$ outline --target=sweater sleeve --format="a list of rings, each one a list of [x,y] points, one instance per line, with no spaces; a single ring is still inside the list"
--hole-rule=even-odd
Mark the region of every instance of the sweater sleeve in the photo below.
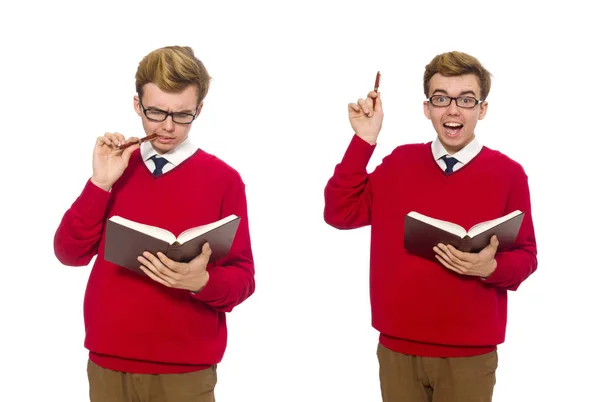
[[[240,304],[254,293],[255,287],[253,254],[251,246],[245,189],[245,185],[239,176],[225,192],[222,204],[221,216],[225,217],[234,214],[241,218],[230,252],[227,256],[216,262],[214,266],[207,268],[209,275],[209,281],[202,290],[194,294],[189,293],[193,298],[201,301],[218,311],[231,312],[235,306]]]
[[[97,253],[103,229],[106,210],[111,193],[97,187],[89,179],[80,195],[65,213],[55,233],[54,240],[54,251],[57,258],[62,264],[69,266],[86,266]]]
[[[517,209],[523,211],[524,215],[520,230],[514,246],[507,250],[497,252],[496,257],[497,266],[495,270],[484,282],[489,285],[513,291],[517,290],[521,283],[529,277],[537,268],[537,248],[530,203],[530,194],[528,184],[528,177],[520,166],[519,169],[515,175],[509,193],[505,212],[509,213]]]
[[[355,134],[352,139],[340,163],[335,167],[333,175],[327,183],[324,192],[325,205],[324,210],[324,219],[327,224],[338,229],[353,229],[369,225],[371,221],[372,189],[369,175],[367,171],[367,166],[376,146],[371,145]]]

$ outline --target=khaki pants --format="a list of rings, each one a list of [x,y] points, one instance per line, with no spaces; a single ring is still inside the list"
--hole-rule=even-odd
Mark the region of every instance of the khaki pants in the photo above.
[[[377,354],[380,367],[380,383],[383,402],[491,402],[494,386],[496,381],[495,374],[498,363],[497,351],[471,357],[449,358],[434,358],[411,356],[392,351],[379,344],[377,350]]]
[[[119,372],[105,369],[88,360],[87,367],[91,402],[215,402],[214,391],[217,380],[216,365],[204,370],[189,373],[177,374],[136,374]]]

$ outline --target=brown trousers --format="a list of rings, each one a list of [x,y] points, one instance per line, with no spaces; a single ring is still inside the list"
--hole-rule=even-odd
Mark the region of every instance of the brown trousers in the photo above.
[[[214,390],[217,380],[216,365],[204,370],[189,373],[177,374],[136,374],[113,371],[103,368],[88,360],[87,368],[91,402],[215,402]]]
[[[379,344],[377,350],[380,368],[379,372],[382,397],[383,402],[491,402],[496,379],[495,374],[498,363],[497,351],[471,357],[447,358],[433,358],[412,356],[392,351]]]

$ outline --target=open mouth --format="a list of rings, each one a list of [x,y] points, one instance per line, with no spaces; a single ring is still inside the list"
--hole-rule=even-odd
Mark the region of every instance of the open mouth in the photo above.
[[[447,135],[453,137],[457,136],[460,134],[462,127],[463,129],[463,124],[455,122],[448,122],[443,124],[444,127]]]

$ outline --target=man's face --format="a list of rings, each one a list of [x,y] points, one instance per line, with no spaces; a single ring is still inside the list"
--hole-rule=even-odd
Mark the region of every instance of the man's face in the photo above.
[[[159,136],[151,142],[153,146],[159,154],[163,154],[173,149],[187,138],[192,124],[180,124],[175,121],[191,121],[191,115],[198,115],[202,107],[202,103],[197,106],[197,95],[196,88],[191,85],[181,92],[177,93],[170,93],[162,91],[158,86],[153,83],[144,84],[143,91],[143,98],[141,99],[136,95],[134,98],[134,108],[137,114],[141,117],[144,130],[147,136],[155,133]],[[160,120],[165,117],[163,112],[175,113],[174,121],[173,116],[169,116],[163,121],[154,121],[151,119]],[[143,112],[142,107],[146,109],[146,116]]]
[[[451,154],[458,152],[474,138],[477,121],[484,118],[487,110],[487,102],[480,103],[473,108],[462,108],[457,106],[456,101],[452,100],[450,105],[443,107],[435,106],[429,101],[424,101],[424,112],[426,117],[431,120],[440,141],[446,150]],[[480,99],[481,91],[477,77],[471,74],[451,77],[446,77],[437,73],[430,79],[429,92],[429,97],[436,95],[443,95],[447,101],[447,97],[468,97]],[[469,101],[465,98],[462,102],[458,100],[459,104],[467,105]]]

